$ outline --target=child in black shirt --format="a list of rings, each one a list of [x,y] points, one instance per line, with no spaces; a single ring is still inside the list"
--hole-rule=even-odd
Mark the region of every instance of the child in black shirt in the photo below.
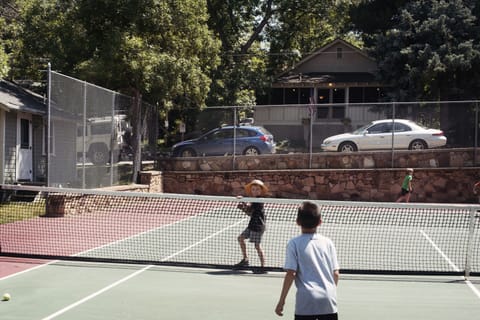
[[[234,266],[239,267],[244,267],[249,265],[249,262],[247,253],[245,240],[248,239],[253,243],[260,259],[261,267],[258,271],[262,271],[265,266],[265,259],[263,251],[260,245],[263,234],[265,230],[265,218],[264,205],[263,203],[255,202],[248,204],[241,202],[237,207],[251,217],[246,229],[239,235],[238,240],[242,252],[243,258],[239,263]],[[248,197],[260,197],[264,196],[268,193],[268,189],[262,181],[255,179],[245,186],[245,190]]]

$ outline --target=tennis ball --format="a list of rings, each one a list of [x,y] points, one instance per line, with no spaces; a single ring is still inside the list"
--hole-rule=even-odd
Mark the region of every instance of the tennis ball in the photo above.
[[[5,293],[2,298],[2,301],[8,301],[12,298],[11,297],[9,293]]]

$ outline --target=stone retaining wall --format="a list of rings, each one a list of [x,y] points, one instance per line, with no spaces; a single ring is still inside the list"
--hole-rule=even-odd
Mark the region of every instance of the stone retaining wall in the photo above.
[[[360,169],[326,170],[318,169],[316,170],[259,170],[243,171],[193,172],[171,171],[162,173],[161,183],[164,192],[169,193],[219,195],[231,196],[244,195],[243,186],[253,179],[262,179],[269,188],[271,197],[286,198],[352,201],[368,201],[391,202],[397,199],[405,173],[404,169]],[[413,183],[414,191],[410,201],[415,202],[448,203],[472,203],[478,201],[472,191],[473,184],[480,179],[479,168],[415,168]]]
[[[476,166],[480,161],[480,152],[472,147],[461,149],[433,149],[418,151],[385,151],[345,153],[327,152],[312,154],[280,154],[272,155],[225,157],[169,158],[159,159],[157,168],[162,174],[153,174],[158,180],[149,184],[152,191],[160,189],[164,192],[173,193],[219,195],[243,195],[243,185],[254,178],[262,179],[270,188],[272,197],[288,198],[366,201],[395,201],[400,191],[400,186],[405,174],[404,168],[411,167],[415,169],[413,184],[414,190],[411,201],[415,202],[454,203],[468,203],[478,201],[472,191],[473,184],[480,179],[480,172]],[[141,181],[153,181],[151,177]]]
[[[311,154],[283,154],[252,156],[220,157],[169,158],[159,158],[156,169],[163,172],[170,171],[204,171],[208,172],[217,171],[252,170],[280,170],[303,169],[362,169],[385,168],[403,168],[407,167],[422,168],[472,167],[480,163],[480,153],[473,148],[463,148],[461,149],[431,149],[413,152],[404,150],[393,153],[389,151],[362,152],[348,153],[324,152]]]

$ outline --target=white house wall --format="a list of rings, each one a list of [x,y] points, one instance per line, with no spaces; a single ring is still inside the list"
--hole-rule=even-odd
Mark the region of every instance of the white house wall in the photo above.
[[[16,151],[17,137],[17,114],[14,112],[6,112],[5,115],[5,137],[4,141],[5,145],[5,160],[4,179],[4,183],[12,183],[16,182],[16,165],[17,155]]]

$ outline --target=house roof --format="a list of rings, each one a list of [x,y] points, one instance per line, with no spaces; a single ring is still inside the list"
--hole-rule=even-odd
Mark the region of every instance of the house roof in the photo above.
[[[359,48],[341,39],[335,39],[335,40],[318,49],[307,56],[300,61],[291,69],[284,72],[277,76],[275,83],[281,86],[282,85],[298,83],[327,83],[331,82],[342,83],[368,83],[375,82],[374,70],[376,69],[376,65],[375,61]],[[345,52],[348,56],[341,60],[336,60],[332,55],[338,47],[343,47]]]
[[[39,95],[29,91],[14,83],[1,79],[0,80],[0,108],[1,108],[7,111],[17,111],[30,113],[35,114],[42,115],[46,114],[46,106],[43,101],[43,97]]]

